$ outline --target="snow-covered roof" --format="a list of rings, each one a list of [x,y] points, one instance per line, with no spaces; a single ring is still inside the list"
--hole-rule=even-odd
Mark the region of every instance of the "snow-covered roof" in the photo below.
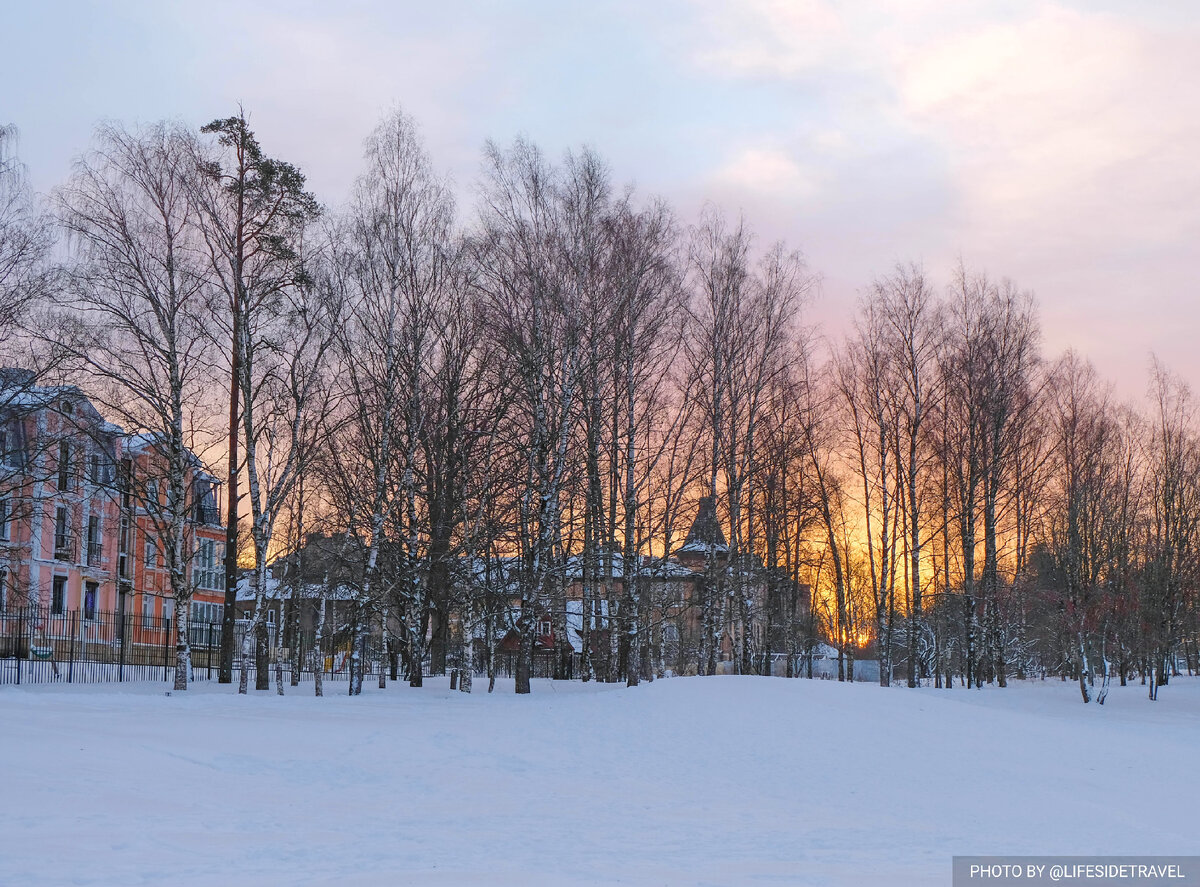
[[[107,423],[90,400],[76,385],[28,385],[22,382],[14,384],[0,382],[0,406],[10,410],[14,409],[21,410],[56,409],[67,415],[77,407],[93,422],[97,423],[100,430],[110,433],[119,433],[120,429]],[[65,402],[71,409],[62,409]],[[117,428],[117,432],[111,432],[109,428]]]
[[[65,394],[78,393],[78,389],[64,386],[41,386],[24,389],[16,388],[0,388],[0,398],[5,406],[28,408],[38,408],[48,406]]]
[[[69,399],[72,405],[81,409],[96,425],[96,430],[103,434],[122,437],[123,448],[127,453],[137,454],[153,447],[162,437],[161,433],[154,431],[126,432],[123,427],[104,418],[81,389],[73,385],[33,385],[21,380],[29,377],[19,373],[14,376],[12,370],[0,370],[0,406],[24,410],[56,407],[64,399]],[[189,450],[187,455],[195,470],[198,477],[217,483],[219,478],[207,471],[198,457]],[[18,380],[5,382],[5,373],[12,379]]]
[[[159,447],[163,440],[162,432],[152,431],[142,431],[126,434],[124,438],[124,448],[128,453],[137,454]],[[214,482],[220,482],[218,478],[207,470],[197,455],[190,450],[185,450],[185,455],[193,468],[196,478]],[[111,425],[117,433],[125,433],[119,426]]]
[[[694,578],[695,572],[687,567],[667,558],[656,558],[640,555],[636,557],[634,575],[645,577],[664,579],[679,578]],[[573,580],[582,580],[586,558],[576,555],[568,558],[565,570],[566,578]],[[620,552],[613,552],[611,556],[613,578],[623,578],[626,572],[624,558]],[[599,576],[607,575],[608,563],[608,555],[604,552],[599,552],[596,558],[595,568]]]
[[[132,453],[139,453],[155,446],[161,435],[155,432],[134,432],[125,436],[125,446],[128,451]]]
[[[296,587],[290,583],[284,584],[274,577],[267,576],[264,593],[267,600],[291,600]],[[240,602],[251,602],[256,599],[252,588],[250,575],[244,575],[238,579],[236,599]],[[354,600],[356,596],[355,590],[348,586],[340,585],[328,591],[326,596],[330,600]],[[312,583],[301,586],[299,598],[309,600],[317,600],[323,591],[320,584]]]
[[[729,549],[725,543],[721,542],[715,542],[711,543],[703,540],[694,539],[685,543],[676,550],[676,553],[689,553],[706,554],[711,546],[713,551],[719,553],[727,554]]]

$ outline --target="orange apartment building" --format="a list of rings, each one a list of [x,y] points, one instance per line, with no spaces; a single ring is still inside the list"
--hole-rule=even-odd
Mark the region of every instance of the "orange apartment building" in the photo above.
[[[99,613],[133,617],[134,643],[142,642],[138,634],[163,631],[175,614],[168,577],[146,505],[160,495],[153,436],[128,432],[105,420],[88,398],[75,386],[36,386],[20,371],[0,370],[0,613],[26,607],[38,608],[50,617],[77,611],[80,620],[95,620]],[[218,506],[219,482],[192,456],[194,468],[189,479],[189,578],[194,587],[192,619],[219,621],[224,598],[224,532]]]

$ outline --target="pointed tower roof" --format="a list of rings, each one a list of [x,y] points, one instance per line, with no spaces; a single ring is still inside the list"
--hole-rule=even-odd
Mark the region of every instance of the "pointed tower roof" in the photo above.
[[[725,553],[729,549],[716,510],[715,498],[710,495],[701,497],[696,517],[679,552],[704,552],[711,544],[715,551]]]

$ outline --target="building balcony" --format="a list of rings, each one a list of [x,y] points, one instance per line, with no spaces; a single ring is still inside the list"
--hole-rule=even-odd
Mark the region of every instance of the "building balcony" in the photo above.
[[[60,561],[71,562],[75,562],[76,540],[72,534],[56,533],[54,539],[54,559]]]
[[[219,511],[214,507],[196,506],[194,510],[194,520],[200,524],[210,526],[222,526],[222,520]]]
[[[86,562],[89,567],[102,567],[102,543],[98,542],[88,542],[86,549]]]

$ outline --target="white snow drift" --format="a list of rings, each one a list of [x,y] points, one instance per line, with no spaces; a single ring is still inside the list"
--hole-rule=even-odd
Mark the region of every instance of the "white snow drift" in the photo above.
[[[1200,779],[1194,756],[1200,731],[1200,679],[1175,681],[1151,704],[1140,686],[1114,689],[1105,707],[1079,705],[1075,686],[1052,681],[1000,690],[913,690],[801,680],[721,677],[674,679],[634,688],[540,681],[530,697],[515,697],[505,681],[494,695],[450,693],[442,681],[417,691],[398,684],[360,697],[261,694],[238,698],[229,687],[203,685],[166,697],[163,685],[7,688],[0,692],[0,757],[6,810],[0,820],[0,882],[20,884],[331,885],[488,884],[947,884],[953,854],[1177,854],[1198,852],[1194,814]]]

